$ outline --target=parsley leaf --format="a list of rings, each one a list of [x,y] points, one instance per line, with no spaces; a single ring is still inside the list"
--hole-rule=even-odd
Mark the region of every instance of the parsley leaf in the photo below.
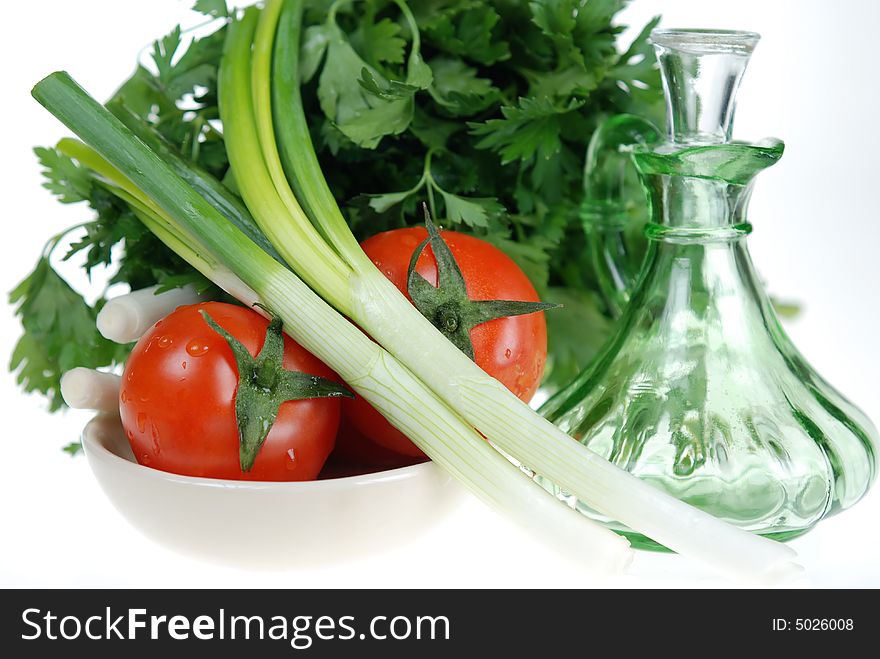
[[[64,406],[60,390],[60,378],[64,372],[78,366],[95,368],[112,364],[125,354],[126,348],[109,341],[99,334],[95,324],[97,309],[88,305],[51,266],[48,257],[43,256],[29,275],[16,286],[9,296],[9,303],[16,306],[15,313],[20,319],[25,332],[13,350],[9,367],[16,375],[18,384],[27,392],[37,391],[49,397],[51,412]]]
[[[429,65],[433,74],[433,84],[429,90],[432,97],[447,113],[459,116],[471,116],[484,110],[496,102],[501,94],[489,79],[479,77],[477,69],[467,65],[460,58],[438,57],[430,61]]]
[[[231,16],[225,0],[196,0],[192,10],[213,17],[226,17]]]
[[[310,78],[323,57],[324,63],[319,79],[317,93],[321,109],[338,130],[358,146],[369,149],[374,149],[385,136],[400,134],[407,130],[414,116],[414,98],[417,91],[429,88],[434,75],[414,44],[407,60],[405,77],[403,81],[388,78],[358,54],[348,37],[336,22],[336,13],[330,12],[324,24],[318,27],[309,28],[304,43],[305,52],[303,56],[306,80]],[[381,21],[372,28],[388,34],[390,22]],[[397,58],[396,45],[399,40],[394,36],[393,47],[395,51],[392,56]],[[377,60],[374,48],[373,59]]]
[[[174,66],[163,75],[160,73],[159,80],[168,96],[174,99],[180,99],[185,95],[193,92],[198,88],[209,90],[215,86],[217,77],[217,63],[222,53],[225,31],[218,31],[207,37],[193,40]],[[197,97],[196,101],[204,101],[208,95]]]
[[[416,18],[428,41],[448,53],[465,57],[479,64],[490,65],[509,59],[511,55],[510,47],[507,41],[498,38],[498,25],[501,19],[493,4],[476,1],[457,1],[430,0],[425,2],[414,3]]]
[[[51,192],[62,203],[72,203],[87,200],[91,192],[91,183],[89,174],[71,159],[64,156],[54,149],[39,147],[33,149],[38,158],[45,180],[42,186]]]
[[[320,41],[326,42],[326,59],[319,78],[318,95],[323,112],[345,136],[361,147],[374,148],[384,136],[404,132],[411,121],[413,112],[412,92],[407,86],[394,85],[362,59],[353,48],[339,27],[334,24],[326,24],[321,28],[322,34]],[[314,31],[311,38],[318,40]]]
[[[68,453],[72,458],[82,452],[83,448],[81,442],[77,441],[78,442],[72,442],[63,447],[61,451]]]
[[[438,188],[445,205],[447,219],[453,223],[466,225],[470,227],[489,227],[489,217],[505,210],[495,198],[480,198],[459,196]]]
[[[561,149],[561,127],[560,116],[581,107],[582,102],[572,99],[567,105],[559,105],[548,97],[533,98],[521,97],[517,106],[505,106],[501,108],[503,119],[492,119],[480,124],[470,124],[472,134],[483,138],[475,144],[477,148],[491,149],[500,153],[502,165],[519,160],[531,161],[535,159],[545,161],[556,155]]]
[[[170,78],[173,67],[172,62],[180,44],[181,28],[177,24],[169,34],[153,43],[152,58],[158,70],[158,77],[160,81],[164,82]]]
[[[367,200],[369,207],[373,209],[376,213],[383,213],[402,202],[407,198],[414,194],[415,190],[409,190],[405,191],[375,195],[365,195],[365,199]]]
[[[368,64],[377,68],[383,64],[400,64],[404,63],[406,41],[398,35],[402,31],[399,25],[386,18],[376,22],[363,22],[351,35],[351,44]]]

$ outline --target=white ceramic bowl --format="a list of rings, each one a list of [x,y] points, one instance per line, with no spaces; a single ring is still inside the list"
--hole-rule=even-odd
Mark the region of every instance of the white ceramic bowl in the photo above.
[[[139,465],[135,460],[117,417],[99,415],[83,430],[83,448],[98,482],[117,510],[139,531],[161,545],[198,558],[253,569],[278,569],[329,564],[358,558],[403,544],[429,529],[453,509],[464,491],[443,471],[431,462],[369,474],[308,482],[252,482],[180,476]]]

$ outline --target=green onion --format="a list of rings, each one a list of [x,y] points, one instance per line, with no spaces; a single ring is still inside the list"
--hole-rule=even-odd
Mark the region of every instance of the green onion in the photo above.
[[[114,117],[62,72],[50,75],[34,88],[33,96],[87,144],[76,148],[78,161],[107,179],[118,195],[130,203],[150,230],[210,279],[247,304],[258,302],[273,310],[284,322],[285,331],[339,374],[354,389],[411,438],[435,461],[491,506],[502,510],[533,535],[557,548],[580,556],[586,566],[601,571],[621,570],[632,557],[627,541],[555,501],[495,450],[405,367],[327,304],[298,277],[255,244]],[[268,209],[279,203],[266,188]]]

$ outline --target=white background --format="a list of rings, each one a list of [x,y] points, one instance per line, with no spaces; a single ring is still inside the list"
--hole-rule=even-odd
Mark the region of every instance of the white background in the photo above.
[[[876,420],[880,420],[880,399],[877,394],[880,261],[877,254],[878,189],[875,154],[880,150],[880,133],[877,129],[876,34],[880,4],[866,0],[738,0],[734,2],[635,0],[623,18],[640,27],[654,14],[664,13],[664,26],[752,29],[764,35],[741,90],[736,134],[739,138],[782,137],[788,146],[780,165],[762,174],[752,205],[754,258],[773,295],[803,302],[805,314],[788,328],[795,341],[819,371]],[[386,555],[336,567],[276,573],[234,571],[182,558],[152,544],[127,525],[104,498],[83,459],[71,459],[58,448],[76,438],[87,414],[49,415],[41,398],[21,396],[10,375],[1,375],[0,392],[6,424],[0,440],[3,469],[0,476],[0,586],[245,586],[322,587],[587,586],[593,582],[471,499],[429,535]],[[85,208],[61,207],[42,188],[31,146],[51,144],[65,131],[29,97],[29,88],[48,72],[65,67],[96,97],[106,98],[130,72],[139,49],[178,22],[188,26],[199,20],[179,1],[81,0],[77,2],[22,2],[7,7],[0,56],[3,66],[2,136],[3,245],[0,263],[0,289],[7,292],[32,267],[47,236],[89,216]],[[816,586],[880,586],[876,548],[880,539],[880,495],[874,491],[860,504],[792,543],[807,570],[809,583]],[[679,557],[639,553],[630,574],[602,584],[614,586],[713,586],[725,583]],[[20,330],[8,306],[0,314],[0,355],[5,363]]]

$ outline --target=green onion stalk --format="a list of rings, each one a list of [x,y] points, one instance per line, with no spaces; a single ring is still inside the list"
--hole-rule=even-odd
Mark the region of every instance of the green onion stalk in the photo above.
[[[247,209],[218,203],[216,186],[198,186],[184,164],[161,156],[63,73],[52,74],[35,87],[33,96],[83,140],[77,160],[102,176],[135,210],[150,230],[210,279],[248,305],[259,301],[283,319],[285,331],[329,366],[429,456],[489,504],[504,511],[541,540],[569,550],[597,569],[619,568],[630,558],[627,542],[555,500],[504,456],[512,456],[598,511],[676,551],[708,563],[725,574],[763,581],[785,579],[797,572],[792,550],[778,543],[746,533],[680,501],[617,468],[547,422],[459,351],[376,269],[357,244],[324,179],[311,140],[300,97],[298,51],[301,33],[302,0],[268,0],[264,9],[250,8],[230,23],[219,78],[220,109],[231,170]],[[271,244],[269,250],[249,237],[255,223]],[[409,59],[420,57],[416,39]]]

